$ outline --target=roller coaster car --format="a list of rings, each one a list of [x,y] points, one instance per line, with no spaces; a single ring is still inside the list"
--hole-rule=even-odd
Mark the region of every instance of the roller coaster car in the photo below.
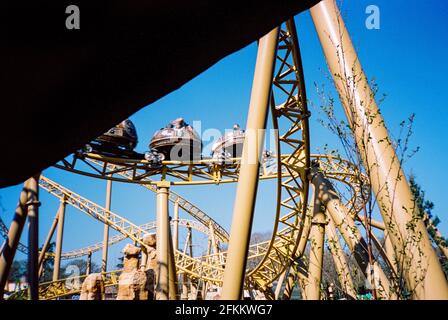
[[[164,155],[166,160],[179,160],[188,161],[201,159],[201,155],[202,143],[198,135],[191,126],[186,123],[183,118],[178,118],[167,125],[166,127],[156,131],[149,144],[149,148]]]
[[[130,158],[143,158],[143,155],[140,154],[133,151],[137,144],[138,138],[135,126],[128,118],[109,130],[94,140],[89,144],[85,146],[84,151],[89,152],[97,153],[110,156],[114,156]]]
[[[222,159],[220,160],[231,158],[236,158],[241,157],[244,142],[245,134],[244,130],[242,130],[238,124],[235,124],[232,131],[227,132],[214,143],[212,147],[212,157],[215,159]]]

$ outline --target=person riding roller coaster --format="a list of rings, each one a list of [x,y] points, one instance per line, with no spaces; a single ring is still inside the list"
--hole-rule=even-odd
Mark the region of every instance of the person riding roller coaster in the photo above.
[[[136,129],[133,123],[128,119],[126,119],[103,134],[85,146],[84,151],[87,152],[96,153],[108,156],[142,159],[143,155],[136,152],[134,150],[138,142],[138,138]]]
[[[215,159],[223,159],[241,157],[242,155],[242,150],[245,137],[245,131],[241,129],[238,124],[234,124],[233,130],[227,132],[215,142],[212,146],[212,157]]]
[[[164,159],[169,160],[182,160],[184,161],[201,159],[202,142],[199,136],[192,127],[185,122],[183,118],[177,118],[169,123],[166,127],[156,131],[149,144],[149,149],[155,151],[164,155]]]

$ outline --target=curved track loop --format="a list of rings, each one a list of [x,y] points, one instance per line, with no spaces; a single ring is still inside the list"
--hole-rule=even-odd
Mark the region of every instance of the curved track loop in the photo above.
[[[277,133],[277,154],[288,153],[285,157],[277,156],[277,204],[273,235],[266,254],[258,265],[246,275],[247,281],[263,290],[270,286],[293,261],[304,226],[308,219],[304,219],[306,213],[309,184],[307,174],[310,163],[310,148],[308,123],[309,113],[307,107],[304,79],[299,46],[294,20],[290,19],[280,28],[274,77],[272,86],[271,103],[273,126]]]
[[[60,199],[64,199],[70,205],[80,210],[99,221],[108,225],[119,232],[144,247],[143,236],[150,233],[148,231],[136,225],[124,218],[104,208],[85,198],[41,175],[39,182],[40,187]],[[193,258],[177,250],[176,255],[176,265],[178,269],[178,273],[186,273],[193,278],[201,278],[206,281],[219,285],[222,281],[223,271],[223,265],[215,263],[223,255],[219,254],[198,257]],[[252,258],[266,253],[266,244],[261,244],[251,247]]]
[[[310,163],[308,119],[309,113],[307,109],[302,67],[294,21],[290,20],[281,29],[279,36],[276,71],[273,82],[271,105],[274,129],[277,129],[276,154],[287,153],[273,158],[277,161],[275,170],[266,170],[265,165],[260,173],[260,179],[277,179],[277,202],[276,217],[271,241],[251,246],[248,260],[256,258],[261,259],[258,265],[247,273],[246,281],[263,290],[269,287],[287,267],[293,263],[296,256],[302,254],[295,252],[305,224],[310,219],[304,219],[307,205],[309,183],[307,176]],[[65,160],[55,166],[63,169],[93,177],[140,184],[153,191],[155,182],[169,178],[172,185],[183,185],[237,182],[239,173],[239,159],[231,159],[223,164],[211,159],[206,159],[194,162],[164,161],[160,167],[153,169],[146,160],[137,160],[105,157],[95,154],[76,154],[71,161]],[[54,183],[43,177],[41,184],[43,188],[59,197],[68,196],[68,202],[127,236],[136,242],[144,245],[141,240],[146,231],[113,213],[106,210]],[[224,254],[219,254],[220,260],[216,260],[214,255],[193,258],[176,251],[176,265],[180,272],[185,272],[191,277],[201,278],[212,283],[218,284],[222,282]],[[91,168],[93,172],[78,169],[76,165],[79,160]],[[354,186],[353,206],[356,206],[356,194],[359,190]],[[335,165],[332,170],[338,172],[341,166]],[[351,180],[345,178],[340,180],[349,184]]]
[[[93,153],[77,153],[72,156],[71,160],[65,159],[60,163],[53,165],[57,168],[90,177],[127,183],[132,183],[142,185],[154,185],[161,181],[169,181],[172,186],[213,184],[234,183],[238,182],[240,158],[232,158],[226,159],[224,164],[219,160],[208,158],[204,158],[200,160],[188,161],[162,161],[158,168],[153,168],[147,160],[139,160],[111,157]],[[277,178],[276,173],[271,170],[260,170],[260,180]]]
[[[337,156],[317,154],[313,154],[311,157],[313,160],[318,162],[321,169],[325,174],[325,176],[329,179],[337,180],[345,184],[351,190],[351,196],[348,201],[343,204],[351,211],[353,217],[362,210],[365,204],[369,201],[371,194],[369,179],[365,174],[361,172],[357,166],[350,162]]]
[[[60,199],[64,199],[69,204],[99,221],[108,225],[140,245],[145,246],[142,238],[150,232],[134,224],[128,220],[108,210],[81,196],[66,188],[41,175],[39,182],[40,187]],[[192,276],[198,278],[202,277],[207,281],[220,284],[223,270],[222,266],[215,266],[210,263],[209,256],[202,257],[198,259],[189,256],[177,250],[176,254],[179,271],[188,273]]]
[[[3,221],[0,216],[0,233],[3,238],[6,239],[8,238],[8,234],[9,230],[7,226],[5,225],[4,221]],[[23,244],[20,241],[18,244],[17,250],[25,254],[28,254],[28,247]],[[1,253],[1,249],[0,251]]]
[[[368,199],[370,192],[370,188],[368,184],[368,178],[363,174],[359,174],[357,167],[348,161],[335,156],[325,155],[311,155],[311,159],[317,160],[328,178],[339,180],[352,189],[351,197],[346,205],[354,215],[362,209],[363,203],[362,199]],[[208,223],[213,220],[204,212],[192,203],[176,193],[170,190],[170,201],[179,203],[179,206],[202,224],[202,226],[192,220],[184,220],[189,223],[192,228],[205,234],[209,233]],[[87,247],[62,253],[61,259],[68,259],[80,257],[86,255],[90,252],[96,252],[102,248],[102,243],[98,243]],[[228,233],[224,228],[216,223],[214,223],[215,235],[224,243],[228,241]],[[0,234],[6,239],[8,232],[8,228],[0,216]],[[122,233],[110,238],[109,245],[112,245],[126,238]],[[18,250],[24,254],[28,254],[28,247],[19,242]],[[153,228],[153,222],[140,226],[143,228]],[[155,192],[155,188],[151,185],[142,185],[148,189]],[[277,170],[277,166],[269,166],[268,168],[271,172]],[[123,173],[123,176],[132,179],[127,174]],[[287,172],[283,172],[282,175],[288,176]],[[364,198],[361,195],[361,189],[364,193]],[[287,154],[281,157],[286,158]],[[178,222],[182,225],[182,221]],[[265,175],[266,179],[269,176]],[[48,253],[49,257],[52,254]]]
[[[267,288],[292,261],[303,226],[302,217],[306,211],[308,192],[307,168],[310,164],[308,121],[309,114],[307,107],[300,54],[294,22],[291,20],[283,25],[279,34],[276,69],[273,81],[271,105],[274,129],[278,129],[277,134],[277,156],[283,151],[289,155],[282,157],[276,157],[269,160],[277,161],[277,170],[268,169],[265,162],[260,171],[260,179],[278,179],[276,218],[274,223],[272,239],[262,262],[248,273],[248,281],[262,288]],[[107,157],[96,154],[86,154],[78,153],[70,160],[65,159],[55,167],[88,176],[117,181],[136,183],[143,185],[152,190],[157,181],[169,179],[171,185],[183,185],[237,182],[239,174],[239,159],[228,159],[225,164],[212,159],[205,159],[193,162],[173,161],[164,161],[160,167],[153,168],[148,161]],[[196,276],[220,281],[222,268],[207,270],[202,266],[198,266]],[[195,262],[185,260],[180,266],[192,273],[196,268]],[[76,166],[80,163],[85,167],[90,168],[89,172]]]
[[[106,157],[98,154],[75,154],[71,162],[65,159],[60,164],[56,164],[55,167],[72,172],[92,177],[128,183],[135,183],[140,185],[157,194],[157,189],[154,184],[156,181],[149,178],[153,176],[161,173],[159,172],[169,172],[178,177],[183,177],[183,170],[178,168],[184,167],[185,170],[190,171],[190,181],[192,176],[198,177],[211,178],[202,172],[207,169],[212,161],[187,162],[165,161],[160,169],[153,169],[149,168],[149,163],[145,160],[136,160]],[[169,200],[174,203],[177,202],[180,207],[194,218],[208,228],[212,224],[215,230],[216,235],[219,240],[224,243],[228,242],[229,236],[228,232],[212,218],[196,206],[170,189]],[[84,169],[77,169],[80,164],[86,164],[93,172],[88,172]],[[176,168],[180,170],[175,175]]]
[[[103,246],[103,242],[98,242],[98,243],[82,248],[62,253],[61,258],[64,259],[71,259],[81,257],[97,251],[102,250]],[[189,227],[206,235],[210,236],[210,228],[207,228],[202,224],[193,220],[183,219],[179,219],[178,224],[183,227]],[[124,240],[128,237],[121,233],[114,236],[109,239],[108,246],[111,246]],[[156,222],[154,221],[138,226],[142,229],[148,232],[156,229]],[[172,226],[175,222],[171,222]]]
[[[99,220],[104,223],[111,223],[112,220],[120,226],[115,227],[110,225],[122,233],[110,239],[111,243],[125,238],[130,237],[129,232],[132,228],[122,227],[126,225],[126,220],[112,213],[113,217],[110,221],[106,221],[104,217],[111,216],[111,212],[106,211],[105,209],[90,201],[59,185],[47,178],[41,176],[40,187],[61,199],[65,196],[69,204]],[[227,252],[194,258],[186,256],[179,252],[176,256],[176,264],[180,273],[186,272],[190,278],[200,278],[220,285],[223,271],[222,267],[226,258]],[[356,167],[349,162],[336,157],[321,155],[313,155],[312,158],[318,160],[322,168],[324,168],[328,176],[348,184],[352,190],[359,190],[360,183],[356,181],[353,177],[361,177],[364,182],[366,178],[357,174]],[[41,299],[50,299],[76,293],[79,292],[79,288],[68,288],[64,287],[65,282],[69,284],[77,279],[73,278],[69,282],[61,280],[55,282],[41,283],[40,294]],[[271,241],[262,242],[254,244],[249,247],[248,259],[249,270],[253,262],[258,261],[266,256],[271,247]],[[66,258],[80,256],[94,250],[98,247],[102,247],[102,243],[82,249],[72,251],[64,254]],[[180,224],[184,223],[201,232],[206,233],[210,230],[200,223],[181,219]],[[142,233],[146,233],[154,227],[154,223],[150,223],[137,227],[136,225],[133,229],[141,229]],[[22,298],[26,296],[26,292],[19,292],[11,297],[11,299]],[[283,243],[282,238],[278,238],[274,247],[278,247]],[[353,193],[351,199],[360,198],[359,194]],[[84,276],[82,276],[78,279],[82,280]],[[282,158],[287,158],[287,156],[282,156]]]

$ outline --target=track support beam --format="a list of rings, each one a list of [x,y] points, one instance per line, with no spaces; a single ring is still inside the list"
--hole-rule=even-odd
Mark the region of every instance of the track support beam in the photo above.
[[[368,247],[367,243],[361,234],[348,210],[341,201],[336,191],[333,187],[331,183],[317,167],[311,168],[311,182],[313,183],[317,196],[320,200],[323,206],[325,206],[328,213],[328,217],[333,220],[334,224],[339,230],[342,236],[350,249],[354,254],[355,259],[358,265],[365,276],[369,277],[369,270],[375,270],[376,274],[375,279],[379,277],[378,282],[379,286],[375,289],[380,298],[385,299],[396,299],[396,295],[387,278],[382,269],[377,267],[371,269],[368,252]],[[372,261],[372,263],[378,263]]]
[[[248,115],[246,127],[246,134],[243,148],[241,165],[234,206],[227,261],[223,278],[222,300],[239,300],[242,294],[245,273],[246,261],[254,211],[259,175],[259,167],[262,151],[271,91],[276,54],[279,28],[276,28],[260,39]]]
[[[9,229],[8,236],[3,245],[1,249],[0,264],[0,300],[3,300],[4,291],[9,275],[11,266],[13,262],[14,258],[20,239],[26,220],[28,212],[27,213],[28,191],[31,178],[24,183],[24,186],[20,194],[18,206],[17,206],[14,217]]]
[[[38,209],[40,205],[39,200],[39,174],[29,179],[28,200],[27,204],[29,225],[28,236],[28,271],[29,293],[30,300],[39,300],[38,289],[39,280],[38,269],[39,245],[38,240],[39,211]]]
[[[156,289],[155,291],[157,300],[169,300],[169,252],[170,240],[170,230],[168,208],[169,182],[160,182],[157,186],[157,227],[156,238],[157,244],[156,248],[157,252],[157,263],[158,273],[157,271],[158,278],[156,284]]]
[[[109,235],[109,226],[106,222],[106,224],[104,224],[103,237],[102,261],[101,271],[103,272],[107,272],[108,249]],[[110,212],[111,207],[112,185],[112,180],[107,180],[106,193],[106,198],[105,209]]]
[[[323,205],[317,197],[319,193],[315,193],[313,209],[313,217],[309,240],[310,244],[310,252],[308,268],[308,276],[305,288],[305,295],[307,300],[320,300],[321,296],[321,291],[320,289],[322,276],[324,248],[325,230],[326,219],[324,214],[325,210]]]
[[[356,299],[356,291],[355,291],[352,277],[351,277],[349,265],[343,249],[340,243],[339,238],[336,231],[336,228],[332,220],[333,219],[329,219],[326,228],[326,234],[328,243],[328,247],[333,259],[339,282],[345,294],[347,299]]]
[[[63,237],[65,217],[66,201],[64,198],[62,201],[61,199],[60,206],[58,212],[58,226],[56,243],[55,254],[54,266],[53,277],[53,281],[56,281],[60,279],[61,256],[62,252]]]
[[[59,207],[58,210],[53,221],[41,251],[39,255],[38,265],[39,271],[39,278],[43,276],[42,275],[44,271],[44,262],[46,258],[46,254],[51,243],[51,240],[58,224],[59,214]]]
[[[388,134],[386,126],[377,106],[374,97],[338,8],[334,0],[323,0],[310,9],[311,14],[330,70],[351,128],[354,133],[356,143],[366,169],[384,221],[389,233],[398,261],[402,261],[404,267],[403,274],[407,284],[407,290],[414,299],[448,299],[448,284],[437,256],[433,249],[425,226],[418,212],[408,183]]]

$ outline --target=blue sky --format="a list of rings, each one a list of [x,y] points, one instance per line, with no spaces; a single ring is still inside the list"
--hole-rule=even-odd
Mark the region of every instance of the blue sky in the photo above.
[[[379,93],[388,95],[381,106],[382,113],[391,134],[395,136],[399,133],[399,123],[412,113],[416,114],[410,148],[420,147],[420,151],[405,164],[406,173],[415,173],[418,182],[426,192],[426,197],[435,203],[434,213],[441,218],[440,229],[444,235],[448,235],[448,221],[445,185],[447,176],[444,166],[448,148],[445,130],[448,122],[445,92],[446,83],[448,47],[446,40],[448,4],[444,1],[346,1],[341,5],[341,10],[367,76],[379,85]],[[138,151],[144,152],[153,133],[172,119],[182,116],[190,123],[197,120],[202,120],[202,129],[215,128],[223,132],[235,123],[245,125],[257,47],[255,43],[224,59],[179,89],[133,115],[131,119],[136,126],[139,136]],[[319,101],[314,84],[325,85],[327,92],[337,98],[331,82],[327,80],[328,74],[321,48],[308,11],[295,17],[301,46],[308,98],[310,102],[312,151],[315,152],[327,144],[334,149],[341,149],[338,140],[319,124]],[[235,190],[235,185],[178,187],[173,189],[198,206],[229,230]],[[139,186],[114,183],[111,210],[139,224],[155,219],[155,195]],[[67,251],[101,241],[103,228],[101,224],[73,208],[68,208],[63,249]],[[50,168],[44,172],[45,176],[104,206],[106,182],[75,175]],[[273,182],[261,182],[253,230],[262,232],[271,230],[275,204],[275,191]],[[43,242],[57,209],[58,201],[42,190],[40,217],[40,241]],[[9,225],[21,186],[14,186],[0,190],[3,220]],[[367,16],[365,9],[370,3],[380,7],[381,30],[368,30],[364,23]],[[124,243],[112,246],[109,268],[113,267]],[[204,241],[200,241],[195,249],[198,254],[205,249]],[[93,259],[99,263],[100,254],[95,254]],[[195,234],[195,239],[204,240],[203,236]],[[339,117],[344,118],[338,103]],[[181,246],[186,233],[181,233]],[[27,242],[24,234],[22,241]]]

